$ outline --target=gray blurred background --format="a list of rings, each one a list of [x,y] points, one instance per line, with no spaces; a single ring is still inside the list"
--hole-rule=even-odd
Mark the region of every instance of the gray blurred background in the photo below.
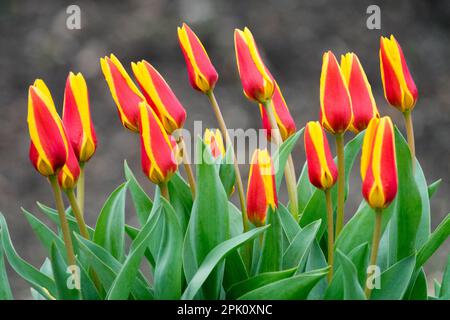
[[[442,176],[444,182],[432,202],[432,229],[436,227],[449,210],[448,195],[450,191],[449,177],[450,75],[450,1],[333,1],[329,0],[299,1],[209,1],[205,0],[165,1],[161,0],[103,1],[16,1],[0,0],[0,7],[0,192],[0,209],[6,216],[16,248],[21,256],[37,267],[44,261],[45,253],[20,211],[21,206],[39,214],[34,201],[53,205],[49,184],[33,169],[28,159],[29,137],[26,123],[27,107],[27,88],[37,77],[45,79],[61,111],[64,86],[68,71],[83,72],[90,90],[91,110],[99,141],[97,153],[87,166],[87,223],[94,224],[102,204],[112,190],[123,181],[123,159],[127,160],[141,182],[151,194],[153,189],[141,174],[138,138],[121,127],[114,104],[99,67],[99,58],[112,52],[116,54],[128,70],[130,61],[146,58],[163,74],[188,111],[186,127],[192,129],[194,119],[203,121],[203,127],[217,127],[206,97],[191,89],[188,82],[183,58],[178,45],[176,29],[185,20],[201,38],[220,76],[216,91],[226,121],[230,128],[260,128],[260,120],[256,105],[249,102],[243,96],[236,68],[233,44],[233,29],[247,26],[251,29],[269,68],[278,81],[298,127],[319,117],[319,82],[322,53],[330,48],[337,56],[351,50],[357,53],[368,75],[381,113],[391,115],[403,132],[404,128],[400,114],[386,105],[382,92],[378,59],[379,36],[393,33],[401,44],[419,90],[419,100],[414,113],[417,152],[429,184]],[[430,284],[435,277],[440,280],[449,250],[449,241],[425,265]],[[353,170],[350,201],[345,206],[349,217],[362,199],[358,170]],[[366,26],[366,9],[372,3],[381,7],[381,30],[369,30]],[[15,298],[30,298],[29,286],[7,266]],[[68,4],[77,4],[81,9],[81,30],[67,30],[66,25]],[[303,145],[299,142],[293,154],[298,170],[304,161]],[[135,215],[131,206],[127,204],[127,221],[135,223]],[[249,168],[242,166],[245,181]]]

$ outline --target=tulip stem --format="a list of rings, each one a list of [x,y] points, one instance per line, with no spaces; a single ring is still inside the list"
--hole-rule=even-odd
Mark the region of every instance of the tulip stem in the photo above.
[[[83,215],[82,214],[73,189],[70,189],[66,191],[67,196],[69,200],[70,204],[78,225],[80,233],[84,238],[89,240],[90,238],[84,219]]]
[[[407,139],[411,154],[412,160],[412,164],[413,172],[415,169],[415,164],[416,160],[415,159],[415,141],[414,134],[412,117],[411,110],[409,110],[403,113],[404,117],[407,135]]]
[[[192,195],[193,198],[195,198],[196,184],[193,172],[190,163],[187,152],[186,145],[182,136],[179,136],[179,141],[181,144],[182,151],[183,163],[185,169]]]
[[[65,213],[63,199],[62,200],[61,190],[59,186],[57,176],[52,174],[49,179],[54,194],[55,202],[59,217],[61,230],[62,230],[64,243],[66,248],[67,259],[69,266],[76,265],[76,261],[73,248],[72,241],[66,215]]]
[[[373,266],[376,265],[379,245],[381,235],[382,217],[382,209],[377,208],[375,211],[376,216],[375,219],[375,223],[372,243],[372,247],[369,266]],[[372,290],[372,286],[368,286],[368,284],[366,280],[365,292],[367,299],[370,299],[371,292]]]
[[[330,268],[328,275],[328,283],[330,283],[332,279],[333,275],[334,255],[334,233],[333,212],[331,192],[329,188],[325,190],[327,213],[327,217],[328,239],[328,264]]]
[[[161,182],[159,185],[161,191],[161,195],[168,201],[170,202],[170,197],[168,188],[167,183],[168,182]]]
[[[336,227],[336,239],[343,228],[344,220],[344,215],[345,181],[345,175],[344,142],[344,133],[340,133],[335,135],[336,139],[337,158],[338,166],[338,178],[337,183],[338,187],[337,196],[337,206]]]
[[[289,155],[286,166],[285,166],[284,170],[289,200],[289,205],[290,211],[295,221],[298,221],[298,201],[295,169],[293,163],[292,157],[293,156]],[[271,136],[274,140],[275,144],[279,147],[283,142],[276,120],[275,116],[273,112],[272,104],[272,100],[269,100],[263,103],[265,108],[270,122],[271,128]]]
[[[80,211],[81,216],[85,215],[84,214],[85,193],[85,164],[84,162],[80,162],[80,172],[77,184],[77,198],[78,204]]]

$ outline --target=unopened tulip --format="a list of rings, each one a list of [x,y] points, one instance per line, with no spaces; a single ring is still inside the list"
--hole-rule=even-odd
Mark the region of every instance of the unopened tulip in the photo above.
[[[367,128],[368,125],[372,118],[380,116],[373,96],[371,87],[368,81],[367,77],[357,56],[353,53],[348,53],[341,56],[341,69],[347,84],[347,85],[351,98],[353,118],[350,128],[352,131],[357,133]]]
[[[45,176],[51,176],[56,174],[65,164],[68,156],[68,143],[62,122],[57,112],[52,98],[49,89],[42,80],[38,79],[33,85],[29,87],[28,100],[28,115],[27,119],[31,141],[29,155],[32,163],[38,172]]]
[[[169,181],[171,177],[177,170],[177,164],[173,150],[172,144],[161,122],[158,118],[156,114],[146,102],[141,102],[140,107],[140,123],[139,123],[141,142],[141,158],[142,168],[147,177],[155,184],[160,184]]]
[[[320,83],[320,104],[321,108],[320,113],[320,121],[323,127],[334,134],[339,134],[345,132],[349,127],[352,121],[352,107],[350,95],[343,75],[340,67],[334,55],[330,50],[323,55],[323,60]]]
[[[147,102],[156,113],[161,121],[167,133],[171,134],[175,130],[183,127],[186,117],[186,112],[185,110],[167,83],[157,70],[152,65],[143,59],[142,61],[136,63],[132,62],[132,68],[138,83]]]
[[[416,104],[418,97],[418,91],[405,60],[402,49],[392,34],[389,38],[385,37],[381,37],[380,42],[380,49],[379,53],[381,74],[385,97],[390,104],[403,112],[411,110]]]
[[[211,62],[209,57],[205,49],[196,34],[191,30],[187,24],[183,23],[182,27],[178,27],[178,35],[179,43],[183,53],[188,71],[189,80],[193,88],[199,91],[206,93],[214,89],[214,87],[218,79],[218,74]]]
[[[272,76],[262,61],[252,34],[247,27],[243,31],[238,29],[235,30],[234,37],[236,57],[238,69],[244,93],[248,99],[263,103],[272,98],[274,91],[275,84]]]
[[[396,159],[394,133],[392,121],[389,117],[383,117],[380,119],[374,118],[370,123],[366,131],[363,143],[361,160],[362,192],[365,199],[372,208],[379,209],[386,208],[394,199],[397,193],[398,182],[397,178]]]
[[[92,157],[96,150],[97,142],[96,134],[91,117],[89,103],[88,90],[85,79],[81,73],[75,74],[70,72],[66,82],[63,111],[63,121],[68,139],[79,162],[86,162]]]
[[[221,157],[223,158],[225,155],[225,149],[224,147],[222,135],[219,129],[215,129],[211,130],[207,128],[205,131],[204,136],[204,141],[205,143],[209,148],[214,159]]]
[[[275,209],[278,205],[273,164],[272,160],[267,150],[262,150],[256,149],[252,157],[252,161],[249,174],[247,193],[247,214],[250,221],[256,226],[260,226],[265,224],[268,207]]]
[[[308,168],[308,173],[311,184],[320,189],[325,190],[330,188],[337,182],[338,171],[332,157],[328,141],[325,133],[319,122],[315,121],[307,122],[305,129],[304,140],[305,150]]]
[[[67,190],[73,189],[76,185],[80,174],[80,168],[78,160],[72,147],[69,145],[68,158],[63,168],[59,171],[58,178],[59,183],[62,189]]]
[[[272,106],[276,120],[282,139],[285,140],[289,137],[296,132],[296,126],[294,121],[290,113],[287,105],[277,83],[275,81],[275,88],[274,93],[272,99]],[[262,125],[266,132],[268,140],[271,140],[271,125],[267,113],[264,106],[260,103],[260,109],[262,120]]]
[[[110,57],[101,58],[101,67],[105,78],[107,82],[112,96],[117,106],[120,119],[123,125],[128,129],[135,132],[139,132],[138,123],[139,125],[139,104],[146,99],[139,90],[115,55],[111,54]]]

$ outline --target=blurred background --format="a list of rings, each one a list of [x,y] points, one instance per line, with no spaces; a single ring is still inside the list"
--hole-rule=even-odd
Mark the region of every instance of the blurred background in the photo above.
[[[444,181],[432,202],[432,229],[436,227],[449,210],[450,126],[450,62],[450,1],[334,1],[328,0],[294,1],[229,0],[225,1],[191,0],[166,1],[160,0],[102,1],[15,1],[1,0],[0,8],[0,210],[5,214],[16,249],[23,258],[39,268],[45,257],[45,253],[22,214],[20,207],[26,208],[42,217],[37,208],[35,201],[53,205],[50,189],[47,182],[32,167],[28,158],[29,139],[26,121],[28,87],[38,77],[47,83],[60,111],[62,106],[64,84],[69,71],[83,72],[89,86],[92,115],[99,142],[97,153],[87,165],[87,223],[94,224],[102,204],[112,190],[123,181],[123,162],[125,158],[149,193],[154,189],[141,173],[138,138],[122,127],[99,65],[99,58],[114,52],[131,73],[129,62],[144,59],[152,63],[168,81],[188,112],[186,127],[192,129],[194,120],[203,120],[203,127],[217,127],[206,97],[190,88],[183,58],[178,45],[176,29],[185,20],[202,40],[220,76],[216,91],[225,120],[230,128],[260,128],[258,107],[246,100],[242,92],[236,68],[233,41],[233,29],[247,26],[252,30],[267,65],[279,83],[298,127],[302,128],[307,121],[317,119],[319,112],[319,84],[322,52],[331,49],[338,56],[349,51],[357,53],[369,78],[381,114],[390,114],[404,133],[401,114],[387,105],[383,97],[378,60],[379,36],[393,33],[401,44],[419,91],[419,101],[414,112],[417,154],[429,183],[441,177]],[[425,266],[430,285],[433,278],[441,279],[450,246],[448,241]],[[358,170],[354,170],[351,181],[351,195],[346,207],[347,218],[354,212],[362,198]],[[15,298],[30,299],[30,287],[7,266]],[[66,26],[67,8],[72,3],[81,8],[81,30],[69,30]],[[377,4],[381,10],[381,30],[369,30],[366,25],[367,6]],[[305,160],[302,143],[298,143],[293,155],[298,171]],[[127,204],[127,221],[132,224],[136,221],[132,206]],[[245,181],[249,168],[242,166]],[[281,199],[287,199],[283,189]]]

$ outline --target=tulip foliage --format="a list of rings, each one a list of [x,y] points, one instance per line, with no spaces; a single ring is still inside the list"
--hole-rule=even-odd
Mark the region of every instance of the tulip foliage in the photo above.
[[[411,136],[406,140],[389,117],[380,116],[368,79],[357,56],[353,53],[344,54],[340,65],[331,50],[324,54],[317,113],[319,121],[312,121],[298,131],[277,83],[263,62],[250,29],[235,30],[237,70],[246,98],[258,103],[267,138],[279,146],[274,153],[258,149],[253,152],[245,195],[234,151],[213,92],[218,80],[218,74],[197,35],[185,23],[177,32],[192,87],[208,97],[218,118],[220,129],[209,129],[194,141],[195,176],[189,176],[190,165],[183,139],[175,133],[185,123],[186,113],[180,101],[155,67],[145,60],[132,64],[135,82],[115,55],[101,59],[101,67],[121,122],[141,143],[141,164],[124,164],[124,181],[107,198],[93,226],[85,225],[84,214],[94,215],[90,208],[84,208],[84,196],[89,197],[89,175],[85,189],[84,171],[95,158],[97,139],[91,117],[87,85],[82,75],[70,73],[66,86],[63,120],[59,117],[49,90],[42,80],[37,80],[29,89],[30,158],[36,170],[50,180],[57,208],[38,202],[39,212],[21,211],[47,253],[42,265],[36,267],[22,259],[14,247],[5,217],[0,213],[0,299],[13,299],[4,262],[28,282],[34,299],[125,299],[142,300],[165,299],[406,299],[450,299],[450,258],[441,280],[435,280],[434,291],[430,292],[423,266],[450,235],[450,215],[432,232],[430,202],[441,180],[428,184],[411,147]],[[417,93],[399,43],[382,37],[380,56],[384,90],[387,101],[410,117]],[[341,194],[338,190],[340,183],[343,187],[344,205],[350,189],[361,188],[360,205],[355,213],[345,212],[347,221],[339,231],[334,218]],[[343,143],[346,130],[351,130],[339,161],[332,152],[327,138],[339,137]],[[139,175],[155,186],[154,196],[146,193],[131,168],[141,165],[143,173]],[[306,154],[305,164],[291,156],[293,149],[303,144]],[[283,203],[278,195],[285,179],[291,203]],[[362,186],[348,185],[351,172],[361,172]],[[295,190],[291,190],[288,179],[294,179]],[[64,208],[64,193],[71,206]],[[231,197],[238,194],[240,206]],[[136,223],[128,224],[134,214]],[[300,175],[295,179],[295,167]]]

